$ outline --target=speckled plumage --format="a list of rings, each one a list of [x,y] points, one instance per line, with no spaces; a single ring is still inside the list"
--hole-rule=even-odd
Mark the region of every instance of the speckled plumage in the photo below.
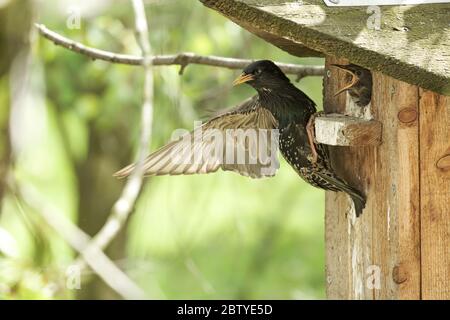
[[[246,81],[258,91],[259,106],[269,109],[277,121],[280,134],[279,141],[280,152],[301,178],[313,186],[327,190],[345,192],[353,199],[357,216],[360,215],[365,205],[365,196],[349,185],[341,178],[336,175],[330,163],[327,145],[315,144],[317,155],[317,161],[312,161],[312,152],[308,139],[306,127],[309,119],[316,111],[315,103],[305,94],[291,83],[278,67],[270,61],[258,61],[249,66],[244,70],[244,74],[252,74],[255,70],[262,69],[261,75],[267,74],[265,78],[261,76],[258,80]]]
[[[327,146],[318,144],[314,146],[317,152],[317,159],[312,161],[312,151],[306,128],[309,119],[316,111],[316,107],[313,101],[299,89],[295,87],[279,68],[272,61],[262,60],[249,65],[235,82],[237,84],[246,82],[257,90],[258,94],[235,108],[217,115],[208,121],[202,126],[176,141],[170,143],[148,156],[144,164],[145,175],[162,175],[193,174],[214,172],[219,169],[237,172],[242,175],[254,178],[273,176],[276,170],[264,170],[268,167],[259,161],[253,164],[231,163],[221,163],[219,158],[213,156],[205,159],[202,163],[193,161],[195,152],[205,150],[210,146],[206,138],[197,143],[193,138],[199,129],[206,131],[210,129],[218,130],[222,133],[229,129],[277,129],[279,134],[278,139],[278,145],[280,152],[301,178],[313,186],[327,190],[345,192],[352,198],[355,205],[356,215],[360,214],[365,204],[364,196],[336,175],[330,165]],[[251,148],[258,148],[267,149],[268,153],[273,154],[277,150],[270,150],[272,146],[264,139],[259,138],[248,146],[236,145],[234,151],[248,153]],[[183,163],[172,162],[170,157],[174,154],[182,153],[184,147],[194,144],[190,152],[185,153]],[[126,177],[135,169],[133,164],[115,173],[119,177]]]

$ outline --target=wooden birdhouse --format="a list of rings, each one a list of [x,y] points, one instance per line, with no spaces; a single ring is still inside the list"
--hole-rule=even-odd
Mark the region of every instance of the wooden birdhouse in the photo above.
[[[324,111],[340,115],[319,116],[315,121],[316,141],[331,145],[332,161],[336,171],[367,194],[367,204],[362,216],[356,218],[346,195],[342,193],[326,192],[326,269],[327,297],[333,299],[450,299],[450,19],[450,4],[428,4],[401,6],[356,6],[346,7],[328,6],[322,0],[200,0],[207,6],[221,13],[244,28],[295,56],[325,56],[326,74],[324,78]],[[372,71],[372,101],[365,107],[358,106],[348,93],[335,96],[336,92],[348,82],[347,73],[329,65],[353,63]]]

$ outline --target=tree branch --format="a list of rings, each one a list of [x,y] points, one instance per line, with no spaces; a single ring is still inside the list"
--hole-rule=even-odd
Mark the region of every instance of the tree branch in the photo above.
[[[125,299],[144,299],[146,296],[142,289],[137,286],[130,278],[111,261],[99,247],[90,242],[90,237],[69,220],[65,218],[53,207],[42,202],[36,192],[30,187],[20,186],[13,181],[8,184],[13,193],[42,216],[46,223],[52,227],[70,246],[81,254],[83,258],[92,269],[104,282]]]
[[[97,247],[104,250],[116,236],[124,225],[129,215],[132,211],[141,189],[143,180],[144,171],[143,167],[150,143],[153,118],[153,75],[151,66],[152,62],[150,58],[151,48],[148,38],[148,26],[145,14],[144,6],[141,0],[132,0],[135,14],[136,35],[138,44],[141,48],[142,53],[142,57],[141,61],[145,72],[144,85],[144,93],[141,117],[141,131],[138,149],[136,170],[135,169],[125,185],[121,195],[114,205],[112,211],[105,224],[97,234],[95,235],[86,251],[93,247]],[[82,259],[78,259],[76,263],[80,268],[84,268],[86,265]]]
[[[61,46],[77,53],[85,55],[91,58],[115,63],[131,65],[143,65],[143,58],[138,56],[119,54],[90,47],[84,45],[67,38],[47,28],[42,24],[35,24],[41,35],[51,41],[56,45]],[[149,56],[152,65],[156,66],[169,65],[181,65],[180,74],[182,74],[188,64],[193,64],[205,65],[232,69],[242,69],[255,60],[247,59],[242,59],[213,56],[204,56],[191,53],[178,53],[180,54]],[[297,75],[297,80],[307,76],[324,76],[324,66],[306,66],[286,63],[274,62],[287,74]]]

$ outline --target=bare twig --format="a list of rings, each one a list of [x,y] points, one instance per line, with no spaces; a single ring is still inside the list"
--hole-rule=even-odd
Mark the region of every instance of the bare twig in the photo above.
[[[125,299],[144,299],[147,295],[121,270],[107,257],[101,249],[90,242],[91,238],[69,220],[65,218],[53,207],[42,202],[36,191],[32,187],[20,186],[15,183],[9,183],[10,190],[39,214],[70,246],[81,254],[84,260],[103,281],[121,296]]]
[[[114,205],[112,211],[105,224],[92,240],[87,250],[89,250],[90,246],[97,247],[101,249],[105,249],[115,237],[124,225],[129,215],[132,211],[142,186],[144,171],[143,166],[150,142],[153,116],[153,75],[151,66],[152,62],[150,58],[151,48],[148,38],[148,27],[143,4],[141,0],[133,0],[133,7],[135,12],[136,36],[142,52],[142,62],[145,73],[144,86],[144,99],[141,116],[141,131],[137,159],[137,164],[135,169],[125,185],[121,195]],[[83,269],[86,265],[82,259],[78,259],[77,265]]]
[[[47,28],[41,24],[36,24],[40,34],[51,41],[55,44],[61,46],[70,50],[87,56],[91,58],[116,63],[131,65],[143,65],[143,58],[138,56],[119,54],[90,47],[84,45],[67,38]],[[178,53],[180,54],[148,56],[152,65],[156,66],[167,65],[181,65],[180,74],[182,74],[188,64],[193,64],[205,65],[232,69],[242,69],[255,60],[247,59],[242,59],[214,56],[204,56],[191,53]],[[324,76],[324,66],[307,66],[276,62],[276,63],[285,73],[289,74],[296,75],[298,79],[308,76]]]

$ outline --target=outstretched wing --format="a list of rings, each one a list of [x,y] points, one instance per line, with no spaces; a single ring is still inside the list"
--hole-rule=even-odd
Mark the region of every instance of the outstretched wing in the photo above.
[[[166,145],[148,156],[144,163],[145,176],[160,175],[199,174],[214,172],[221,168],[228,171],[233,171],[245,176],[256,178],[274,175],[279,166],[277,157],[278,143],[278,123],[269,110],[258,105],[256,96],[228,112],[215,117],[193,131]],[[118,177],[125,177],[131,174],[136,164],[132,164],[114,174]]]

